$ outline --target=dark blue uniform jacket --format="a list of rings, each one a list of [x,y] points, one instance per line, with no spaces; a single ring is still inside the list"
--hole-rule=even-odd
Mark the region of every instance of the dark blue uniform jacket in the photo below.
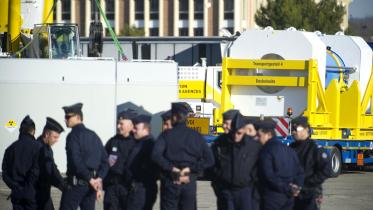
[[[260,150],[261,146],[258,142],[253,140],[249,137],[245,135],[240,143],[235,143],[231,138],[230,134],[222,134],[219,138],[212,146],[212,150],[214,154],[215,160],[215,165],[213,168],[212,180],[214,181],[216,185],[219,185],[224,188],[240,188],[249,186],[253,186],[254,182],[257,178],[257,172],[256,168]]]
[[[266,193],[270,193],[290,195],[291,193],[291,188],[289,185],[290,182],[299,186],[303,186],[304,178],[304,172],[297,155],[294,150],[285,145],[281,142],[275,139],[271,139],[264,145],[260,153],[259,162],[259,175],[260,183],[262,190]]]
[[[68,135],[66,139],[67,165],[67,176],[70,177],[75,176],[80,179],[84,180],[88,182],[91,178],[95,178],[93,171],[95,171],[97,177],[104,179],[107,174],[109,167],[107,156],[105,149],[100,139],[96,134],[96,133],[86,128],[82,123],[73,127],[71,131]]]
[[[19,139],[13,143],[6,149],[3,160],[2,167],[2,175],[3,179],[6,184],[12,191],[11,198],[20,199],[24,199],[28,200],[35,201],[35,189],[38,178],[40,173],[38,161],[39,155],[39,146],[35,139],[32,135],[26,134],[20,134]]]

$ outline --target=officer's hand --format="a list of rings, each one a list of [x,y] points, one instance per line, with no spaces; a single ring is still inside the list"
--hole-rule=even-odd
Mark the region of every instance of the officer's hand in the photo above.
[[[291,183],[289,184],[291,188],[292,196],[295,197],[299,196],[301,189],[301,187],[295,184]]]
[[[89,182],[89,183],[95,191],[98,191],[99,189],[99,184],[96,179],[91,178]]]
[[[181,176],[179,180],[180,184],[186,184],[190,183],[190,179],[189,176]]]
[[[103,198],[103,194],[101,190],[98,190],[96,193],[96,200],[99,201]]]
[[[179,173],[180,171],[181,170],[175,167],[173,167],[172,170],[172,172]]]
[[[188,167],[184,168],[183,168],[180,173],[181,176],[185,176],[189,175],[190,171],[190,168]]]
[[[103,183],[102,185],[102,179],[99,177],[95,179],[97,183],[99,191],[100,190],[102,190],[103,186],[102,188]]]

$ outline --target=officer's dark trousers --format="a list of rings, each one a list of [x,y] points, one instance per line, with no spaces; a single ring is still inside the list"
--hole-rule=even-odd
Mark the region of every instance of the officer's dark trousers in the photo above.
[[[311,196],[311,197],[299,199],[297,197],[294,202],[294,210],[319,210],[319,208],[316,202],[316,196]]]
[[[214,191],[216,198],[216,200],[217,210],[226,210],[223,207],[223,201],[221,193],[222,189],[220,189],[220,187],[215,183],[213,181],[211,185]]]
[[[153,206],[156,201],[157,191],[157,187],[156,183],[150,185],[134,184],[132,189],[129,191],[127,199],[127,210],[152,210]]]
[[[221,194],[222,209],[227,210],[252,210],[254,205],[254,199],[252,198],[252,194],[253,190],[252,187],[242,187],[244,188],[236,189],[222,189]]]
[[[47,197],[38,198],[37,201],[37,210],[54,210],[54,208],[52,200],[50,196],[45,196]]]
[[[293,210],[294,204],[294,199],[287,196],[287,195],[275,192],[267,192],[263,194],[262,195],[261,210]]]
[[[120,184],[116,184],[118,185],[111,185],[107,187],[106,187],[105,191],[104,202],[104,210],[126,210],[128,190],[122,185]]]
[[[178,185],[174,184],[172,180],[168,179],[163,179],[161,183],[161,210],[192,210],[196,209],[196,181],[194,180],[187,184]]]
[[[13,210],[36,210],[36,201],[32,201],[23,199],[18,199],[12,198],[11,201],[13,206]]]
[[[90,186],[86,185],[79,185],[77,186],[72,186],[65,190],[62,194],[60,206],[60,210],[76,210],[79,206],[81,210],[95,210],[96,191],[91,188]]]

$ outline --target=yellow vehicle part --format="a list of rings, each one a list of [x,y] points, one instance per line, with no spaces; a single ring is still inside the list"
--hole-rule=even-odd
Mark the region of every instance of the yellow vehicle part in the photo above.
[[[43,16],[42,21],[43,19],[43,24],[48,24],[46,23],[50,24],[53,23],[53,14],[54,0],[45,0],[44,3]]]
[[[193,129],[197,131],[203,135],[209,135],[210,119],[211,118],[204,118],[188,117],[187,121],[187,125],[188,127]]]
[[[8,32],[8,14],[9,4],[9,0],[1,0],[0,3],[0,33]]]
[[[204,81],[194,80],[182,80],[180,81],[179,82],[179,98],[182,99],[204,99],[205,97],[205,83]]]
[[[222,73],[222,79],[221,108],[214,111],[214,126],[221,126],[222,122],[222,113],[234,107],[230,100],[231,96],[230,94],[231,86],[237,85],[256,86],[260,85],[265,86],[307,87],[307,107],[303,114],[308,117],[311,126],[313,130],[312,138],[319,139],[331,139],[364,140],[373,139],[373,105],[367,114],[368,104],[372,104],[373,92],[373,77],[371,74],[369,82],[361,103],[361,92],[358,81],[354,81],[349,88],[343,81],[332,80],[326,90],[322,87],[318,69],[317,60],[250,60],[227,58],[223,58]],[[276,71],[287,70],[308,71],[307,78],[302,77],[278,76],[271,77],[265,76],[239,76],[235,74],[235,69],[246,70],[251,70],[258,68],[263,68]],[[342,131],[347,129],[351,131],[349,136],[344,136]]]
[[[9,41],[10,39],[8,50],[9,48],[9,52],[13,53],[18,51],[20,43],[20,35],[22,22],[21,17],[21,1],[19,0],[9,0],[9,26],[8,30],[9,34]]]
[[[206,84],[206,100],[209,100],[214,102],[215,104],[220,105],[221,101],[221,93],[210,85],[208,84]]]

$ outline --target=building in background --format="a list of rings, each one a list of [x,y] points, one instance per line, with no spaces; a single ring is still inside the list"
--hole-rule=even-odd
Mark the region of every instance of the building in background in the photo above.
[[[349,8],[350,11],[349,16],[349,32],[350,34],[363,37],[366,41],[370,42],[371,47],[373,48],[373,9],[372,11],[373,5],[373,1],[371,0],[353,0],[350,5]]]
[[[125,27],[132,26],[139,28],[143,28],[146,36],[217,36],[221,35],[220,29],[224,28],[232,33],[249,29],[256,28],[254,17],[257,10],[261,5],[266,3],[266,0],[99,0],[101,6],[105,12],[108,19],[114,30],[117,35],[122,35]],[[88,36],[90,22],[95,19],[95,15],[94,8],[95,0],[56,0],[55,22],[62,22],[77,23],[82,36]],[[346,29],[348,25],[347,13],[341,28]],[[338,0],[347,7],[351,0]],[[98,18],[103,22],[103,17]]]

